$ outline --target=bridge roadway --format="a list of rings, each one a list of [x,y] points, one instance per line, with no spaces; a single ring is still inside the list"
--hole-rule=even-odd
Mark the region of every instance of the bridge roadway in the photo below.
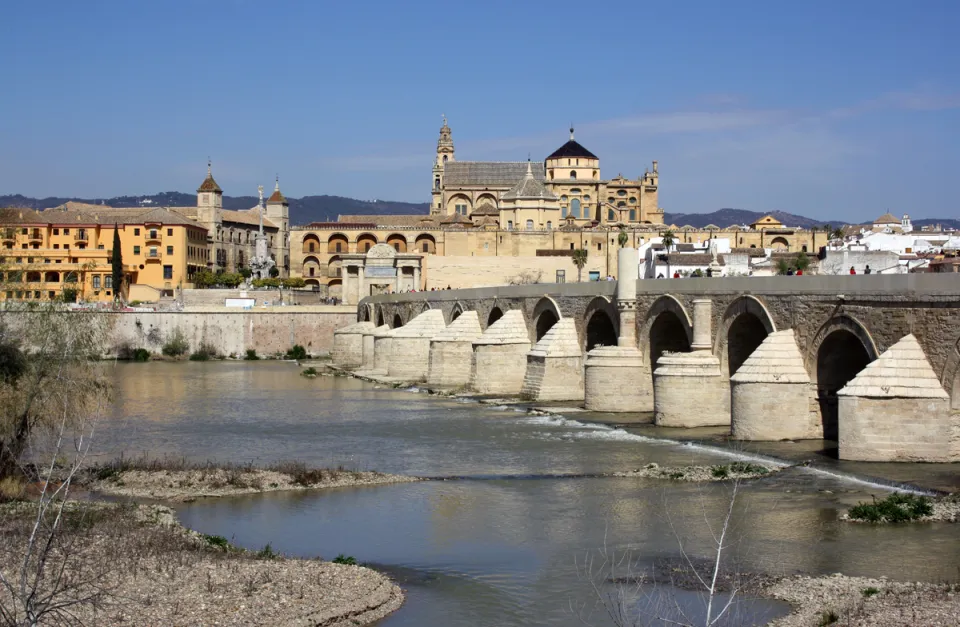
[[[396,335],[405,325],[434,320],[419,336],[425,347],[422,379],[431,378],[430,363],[438,346],[427,337],[473,311],[480,329],[459,338],[473,346],[469,380],[459,382],[475,390],[485,377],[477,357],[491,348],[474,335],[494,336],[502,376],[525,382],[525,388],[511,391],[546,400],[541,391],[558,375],[566,379],[563,386],[590,408],[611,411],[654,411],[655,421],[667,425],[732,424],[734,436],[746,439],[823,438],[840,441],[841,456],[850,459],[960,461],[960,275],[913,274],[900,275],[698,278],[524,285],[368,296],[358,304],[358,317],[372,351],[375,326],[380,336]],[[397,363],[416,353],[404,354],[399,335],[384,361]],[[496,340],[505,333],[517,336],[517,325],[527,333],[514,351],[503,347],[515,340]],[[340,353],[344,364],[362,368],[361,347],[353,358]],[[575,337],[579,351],[568,349]],[[414,328],[402,334],[418,336]]]

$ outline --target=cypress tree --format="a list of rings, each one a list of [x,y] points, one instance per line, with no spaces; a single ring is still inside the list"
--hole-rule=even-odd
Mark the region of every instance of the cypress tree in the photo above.
[[[118,226],[115,222],[115,229],[111,259],[112,271],[112,288],[114,292],[114,298],[116,301],[121,293],[123,277],[123,267],[121,247],[121,243]]]

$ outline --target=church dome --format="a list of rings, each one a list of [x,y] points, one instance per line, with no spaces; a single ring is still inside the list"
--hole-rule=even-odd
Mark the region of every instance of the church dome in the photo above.
[[[565,158],[579,158],[596,159],[600,159],[574,139],[574,130],[571,126],[570,133],[570,140],[563,145],[546,158],[547,160]]]

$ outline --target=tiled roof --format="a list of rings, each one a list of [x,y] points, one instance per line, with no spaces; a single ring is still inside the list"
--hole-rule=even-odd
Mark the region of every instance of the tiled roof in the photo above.
[[[63,207],[48,209],[39,214],[42,220],[54,224],[68,224],[84,222],[102,224],[136,224],[153,223],[175,225],[187,225],[203,228],[199,223],[170,208],[162,207],[135,207],[117,208],[79,203],[69,203]]]
[[[278,203],[287,204],[287,200],[281,192],[279,188],[279,184],[278,179],[275,186],[275,189],[267,201],[269,203]]]
[[[561,158],[580,158],[597,159],[599,158],[572,138],[546,158],[548,159]]]
[[[888,212],[884,214],[878,218],[872,223],[876,225],[891,224],[901,225],[901,220],[897,218]]]
[[[519,181],[508,191],[502,196],[502,200],[530,199],[557,200],[557,197],[545,187],[543,183],[535,177],[533,173],[532,165],[529,161],[523,178]]]
[[[385,215],[368,214],[360,214],[356,215],[338,215],[338,222],[345,226],[352,223],[367,223],[374,224],[378,226],[415,227],[421,226],[427,228],[438,225],[437,219],[426,214]]]
[[[765,250],[761,248],[732,248],[731,251],[732,254],[746,254],[752,257],[765,257],[766,255]]]
[[[667,261],[670,265],[684,265],[707,266],[712,262],[712,255],[708,253],[671,253],[666,255]],[[725,265],[724,255],[717,255],[719,265]]]
[[[259,226],[260,218],[257,208],[237,211],[233,210],[221,210],[223,223],[229,222],[255,226]],[[277,228],[276,225],[264,216],[263,223],[265,228]]]
[[[476,216],[484,216],[488,215],[495,216],[499,216],[499,210],[495,206],[490,203],[483,203],[478,207],[471,212],[471,215]]]
[[[222,192],[222,190],[216,182],[212,176],[209,172],[207,176],[198,189],[197,192]]]
[[[458,213],[456,213],[445,217],[440,220],[440,225],[451,226],[473,226],[472,221],[464,217]]]
[[[479,162],[455,161],[444,164],[444,186],[448,188],[466,186],[511,187],[524,177],[528,162]],[[541,181],[545,178],[543,163],[537,162],[532,165],[534,179]]]
[[[37,210],[22,208],[0,208],[0,224],[30,224],[45,223],[46,221]]]

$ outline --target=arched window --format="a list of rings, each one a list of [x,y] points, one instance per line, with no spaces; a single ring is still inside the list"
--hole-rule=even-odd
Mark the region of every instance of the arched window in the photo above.
[[[448,157],[449,156],[445,155],[443,157],[443,162],[444,164],[447,163],[448,159]]]
[[[619,207],[621,208],[626,206],[626,204],[624,201],[621,201],[617,202],[617,207]]]
[[[575,170],[571,170],[570,175],[570,179],[577,179],[577,174]]]
[[[581,209],[581,204],[579,199],[575,198],[570,202],[570,213],[573,217],[577,218],[581,217],[580,213]]]
[[[552,230],[552,221],[547,221],[546,226],[547,230]]]
[[[634,204],[638,201],[637,200],[636,197],[630,197],[629,199],[629,203]]]
[[[336,242],[335,247],[335,252],[339,253],[342,252],[342,243],[340,242]]]
[[[572,188],[570,191],[571,194],[579,194],[581,193],[581,189],[579,188]]]
[[[613,202],[614,204],[615,198],[612,196],[611,196],[607,198],[607,202],[612,204]]]
[[[566,202],[568,199],[569,198],[565,195],[562,195],[561,198],[561,202]]]
[[[440,179],[441,178],[437,177],[435,179],[435,189],[440,189]]]
[[[591,198],[590,195],[584,195],[583,198],[584,202],[590,202]]]
[[[627,192],[624,190],[618,190],[616,195],[622,197],[627,195]]]
[[[608,210],[608,220],[613,221],[616,219],[615,216],[615,211],[611,208],[609,209]]]
[[[315,276],[315,268],[311,266],[310,268],[309,266],[309,276],[311,276],[311,277]]]
[[[310,242],[309,245],[309,252],[315,252],[315,246],[314,242]]]
[[[532,231],[534,226],[533,220],[532,219],[528,219],[527,221],[526,219],[526,230],[528,231]]]
[[[562,218],[566,218],[568,214],[568,208],[565,206],[564,205],[561,209],[561,216]]]
[[[629,213],[629,220],[632,221],[636,221],[636,211],[635,209],[631,209]]]

